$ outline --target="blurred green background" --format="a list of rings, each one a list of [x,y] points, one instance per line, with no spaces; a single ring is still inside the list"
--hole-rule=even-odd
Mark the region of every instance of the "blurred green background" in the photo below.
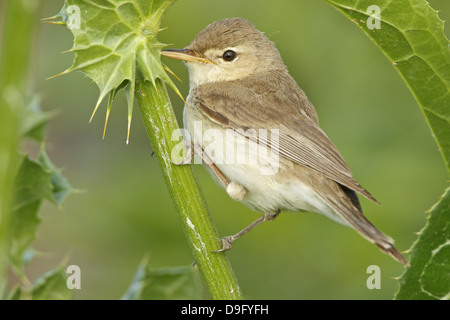
[[[408,249],[416,238],[415,233],[424,226],[427,210],[438,201],[446,186],[447,174],[440,154],[419,108],[394,67],[368,38],[340,13],[323,1],[299,0],[218,1],[198,0],[180,0],[169,9],[162,26],[170,28],[160,33],[160,40],[177,48],[184,47],[208,24],[219,19],[238,16],[247,18],[275,42],[290,72],[317,108],[321,126],[338,147],[358,181],[382,203],[381,207],[361,198],[366,216],[383,231],[394,238],[400,251]],[[66,260],[81,267],[81,287],[76,293],[77,299],[118,299],[125,293],[140,262],[146,254],[154,268],[193,264],[193,259],[155,159],[150,157],[151,149],[137,107],[134,111],[130,144],[126,145],[126,107],[124,93],[120,93],[113,107],[105,140],[102,135],[106,105],[102,106],[90,125],[88,121],[98,97],[98,88],[79,72],[49,80],[45,79],[64,70],[72,64],[73,54],[61,52],[72,47],[72,35],[66,28],[38,23],[30,72],[32,89],[40,94],[43,110],[58,110],[58,115],[50,121],[47,151],[58,167],[62,167],[72,186],[84,192],[70,196],[61,210],[47,203],[41,213],[43,220],[34,248],[42,253],[26,268],[31,280]],[[403,272],[403,267],[353,231],[317,214],[284,213],[274,222],[262,225],[238,241],[227,254],[246,299],[391,299],[399,286],[395,278]],[[241,204],[230,199],[210,178],[198,164],[195,169],[216,227],[221,235],[234,234],[259,216]],[[188,91],[188,75],[183,63],[164,58],[164,62],[184,81],[179,86],[185,97]],[[374,264],[381,267],[381,290],[368,290],[366,268]],[[63,1],[43,1],[41,18],[55,15],[62,6]],[[432,0],[430,5],[441,10],[440,19],[450,19],[450,1]],[[181,123],[182,101],[172,93],[173,105]]]

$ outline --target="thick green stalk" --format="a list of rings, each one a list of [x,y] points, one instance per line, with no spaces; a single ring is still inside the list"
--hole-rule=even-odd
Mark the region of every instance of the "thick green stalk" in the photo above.
[[[9,224],[11,217],[11,193],[15,174],[17,147],[19,143],[19,120],[24,108],[28,63],[33,33],[33,28],[38,7],[38,3],[33,0],[26,1],[8,1],[3,4],[0,11],[4,22],[2,27],[3,33],[0,56],[0,296],[6,285],[6,275],[8,267],[9,241]]]
[[[170,193],[176,208],[185,233],[202,276],[212,299],[242,299],[242,295],[229,263],[223,253],[212,253],[211,251],[220,248],[221,244],[218,239],[218,235],[211,220],[197,182],[189,165],[174,165],[171,159],[171,153],[173,149],[181,141],[172,141],[172,133],[179,128],[164,84],[158,79],[155,86],[149,82],[136,81],[136,95],[147,132],[154,151],[157,157]]]

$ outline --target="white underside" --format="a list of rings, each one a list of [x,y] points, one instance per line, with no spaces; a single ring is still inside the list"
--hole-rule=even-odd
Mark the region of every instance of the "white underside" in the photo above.
[[[255,211],[269,213],[275,212],[279,210],[296,211],[307,211],[321,213],[338,222],[347,225],[314,191],[296,177],[283,174],[283,165],[275,155],[268,152],[266,148],[259,146],[254,142],[243,139],[214,139],[204,138],[212,136],[206,130],[221,128],[208,120],[202,122],[202,116],[192,106],[184,109],[184,126],[190,133],[193,140],[200,145],[229,181],[243,186],[246,190],[245,196],[238,200]],[[257,163],[247,161],[243,163],[242,158],[237,163],[227,164],[221,154],[231,150],[244,150],[239,147],[244,147],[247,153],[246,160],[250,159],[252,150],[259,150],[258,155],[251,159],[258,159]],[[224,187],[210,170],[208,170],[219,186]],[[218,157],[210,150],[223,150]],[[196,129],[194,129],[194,122],[197,121]],[[200,121],[202,130],[198,130]]]

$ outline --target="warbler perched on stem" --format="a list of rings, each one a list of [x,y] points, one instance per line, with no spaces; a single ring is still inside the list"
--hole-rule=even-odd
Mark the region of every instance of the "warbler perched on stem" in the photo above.
[[[319,126],[316,111],[304,92],[290,75],[275,45],[250,22],[242,18],[231,18],[212,23],[199,33],[188,47],[182,49],[162,50],[162,55],[185,61],[189,71],[190,87],[184,110],[184,125],[193,141],[195,151],[205,160],[212,175],[226,190],[232,198],[263,214],[260,218],[236,234],[222,238],[222,248],[216,252],[229,250],[235,240],[264,221],[273,220],[282,210],[318,212],[342,224],[352,228],[402,264],[408,265],[407,261],[393,245],[393,240],[377,229],[364,215],[356,192],[376,203],[376,199],[354,179],[350,170],[335,146]],[[245,153],[247,161],[235,161]],[[228,161],[229,152],[233,152],[233,161]],[[275,150],[278,157],[267,156]]]

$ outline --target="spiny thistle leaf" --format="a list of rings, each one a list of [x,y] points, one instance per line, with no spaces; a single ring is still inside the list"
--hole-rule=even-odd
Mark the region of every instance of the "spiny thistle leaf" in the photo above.
[[[399,279],[400,287],[395,297],[398,300],[424,300],[433,299],[450,300],[450,192],[450,188],[448,188],[437,204],[430,209],[426,225],[420,232],[417,240],[409,251],[411,252],[411,267],[407,269]]]
[[[198,269],[191,266],[184,266],[155,269],[151,268],[149,264],[148,257],[141,264],[135,275],[132,283],[122,300],[183,300],[187,299],[192,300],[198,300],[203,298],[203,286]]]
[[[347,0],[324,0],[340,11],[362,29],[377,45],[400,73],[424,114],[450,173],[450,58],[449,41],[444,33],[444,22],[439,17],[437,11],[433,9],[427,1],[423,0],[363,0],[359,1]],[[379,8],[378,28],[373,25],[376,14],[371,11],[373,6]]]
[[[335,7],[357,25],[374,41],[400,73],[424,114],[443,157],[448,171],[450,172],[450,58],[449,41],[444,33],[444,22],[426,0],[324,0]],[[400,299],[450,299],[450,189],[447,189],[440,202],[431,209],[427,223],[410,251],[411,255],[411,265],[399,279],[400,289],[395,298]]]
[[[59,18],[64,22],[74,35],[74,44],[70,52],[75,52],[75,58],[72,66],[60,74],[65,74],[77,70],[82,71],[98,85],[100,92],[91,120],[104,98],[109,94],[110,98],[108,104],[104,133],[115,94],[122,88],[126,86],[128,106],[128,123],[127,144],[129,140],[130,127],[134,100],[135,81],[150,81],[154,86],[157,77],[171,86],[176,93],[182,98],[181,94],[166,72],[167,67],[162,65],[160,58],[161,50],[166,45],[158,41],[156,37],[160,27],[162,17],[167,9],[176,0],[66,0],[64,7],[54,18]]]
[[[11,223],[11,245],[9,257],[12,266],[17,275],[24,279],[24,266],[33,256],[33,250],[30,246],[34,240],[41,221],[39,214],[39,210],[44,199],[51,201],[56,205],[61,206],[63,200],[69,195],[75,191],[65,178],[51,161],[42,144],[39,156],[37,160],[32,160],[25,155],[19,154],[18,170],[15,181],[14,188],[13,215]]]

